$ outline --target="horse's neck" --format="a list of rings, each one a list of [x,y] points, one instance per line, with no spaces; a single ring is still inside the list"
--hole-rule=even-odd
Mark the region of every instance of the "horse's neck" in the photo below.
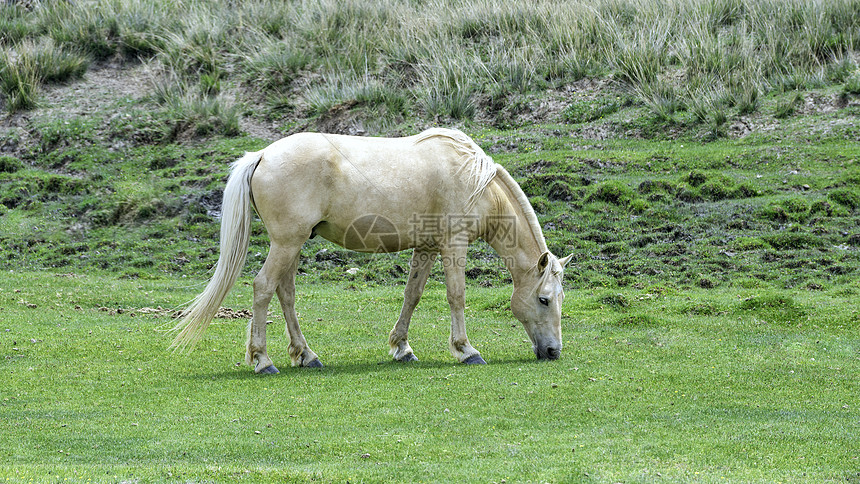
[[[485,237],[505,262],[515,285],[537,262],[540,256],[548,250],[537,218],[526,196],[508,173],[501,168],[492,186],[493,208],[493,218],[497,230]]]

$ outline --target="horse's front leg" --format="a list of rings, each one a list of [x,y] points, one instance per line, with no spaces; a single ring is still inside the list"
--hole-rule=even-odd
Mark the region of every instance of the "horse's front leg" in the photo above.
[[[462,363],[471,364],[487,364],[476,349],[469,343],[465,327],[465,267],[466,245],[461,246],[441,252],[446,281],[447,297],[451,313],[451,333],[449,341],[449,348],[453,356]]]
[[[408,342],[408,330],[412,315],[420,299],[433,265],[439,253],[416,248],[413,252],[409,276],[404,294],[404,303],[399,317],[389,336],[390,353],[395,360],[402,362],[416,361],[418,360]]]

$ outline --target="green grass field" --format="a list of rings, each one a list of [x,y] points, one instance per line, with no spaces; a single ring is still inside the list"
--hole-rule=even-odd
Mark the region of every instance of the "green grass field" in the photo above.
[[[837,292],[750,290],[678,290],[656,287],[607,291],[568,290],[564,314],[565,350],[560,361],[540,363],[533,359],[525,333],[505,309],[510,287],[468,289],[467,325],[471,339],[491,364],[476,368],[455,364],[447,351],[448,318],[443,286],[432,280],[413,322],[410,340],[421,361],[413,364],[392,363],[387,356],[387,335],[399,308],[402,286],[351,289],[340,284],[300,283],[298,308],[306,337],[327,366],[320,370],[288,368],[287,341],[280,328],[270,336],[270,354],[282,368],[281,375],[260,378],[243,364],[245,320],[218,320],[192,356],[168,353],[170,319],[144,309],[177,305],[194,295],[199,283],[171,278],[154,281],[119,280],[111,274],[78,275],[4,271],[0,277],[0,396],[0,478],[5,482],[548,482],[851,482],[860,479],[857,436],[860,431],[857,396],[860,391],[860,307],[855,284]],[[251,288],[241,280],[224,305],[247,308]],[[284,324],[281,315],[273,315],[274,326]]]

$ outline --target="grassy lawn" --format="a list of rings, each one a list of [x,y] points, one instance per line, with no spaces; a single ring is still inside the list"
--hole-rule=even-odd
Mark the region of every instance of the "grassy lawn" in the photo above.
[[[201,281],[184,279],[127,280],[111,275],[2,272],[0,282],[0,482],[271,482],[275,481],[374,482],[624,482],[647,481],[744,482],[855,481],[860,479],[858,395],[860,391],[860,308],[857,283],[823,291],[773,289],[769,287],[678,290],[659,286],[592,291],[568,287],[563,319],[565,350],[561,360],[542,364],[534,360],[525,334],[507,310],[510,287],[470,288],[467,293],[469,337],[490,364],[481,368],[456,365],[447,350],[448,319],[443,286],[432,279],[414,318],[410,341],[421,361],[405,365],[389,362],[386,340],[400,305],[402,286],[364,288],[342,284],[299,283],[298,307],[304,333],[326,366],[323,370],[290,369],[282,317],[274,313],[269,349],[282,374],[260,378],[243,364],[245,320],[218,320],[192,356],[167,353],[169,318],[149,313],[143,308],[176,307],[199,291]],[[224,304],[238,310],[249,306],[250,287],[241,280]]]

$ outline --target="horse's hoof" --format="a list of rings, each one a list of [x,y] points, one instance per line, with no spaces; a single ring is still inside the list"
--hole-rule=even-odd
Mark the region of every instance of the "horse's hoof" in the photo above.
[[[397,360],[398,361],[402,363],[413,362],[419,361],[418,360],[418,358],[413,354],[415,353],[410,353]]]
[[[257,373],[261,374],[278,374],[279,370],[273,365],[269,365],[268,367],[264,368]]]
[[[479,354],[475,354],[463,361],[462,363],[469,365],[484,365],[487,363],[486,362]]]
[[[323,368],[324,365],[321,363],[319,359],[315,359],[304,365],[304,366],[308,368]]]

